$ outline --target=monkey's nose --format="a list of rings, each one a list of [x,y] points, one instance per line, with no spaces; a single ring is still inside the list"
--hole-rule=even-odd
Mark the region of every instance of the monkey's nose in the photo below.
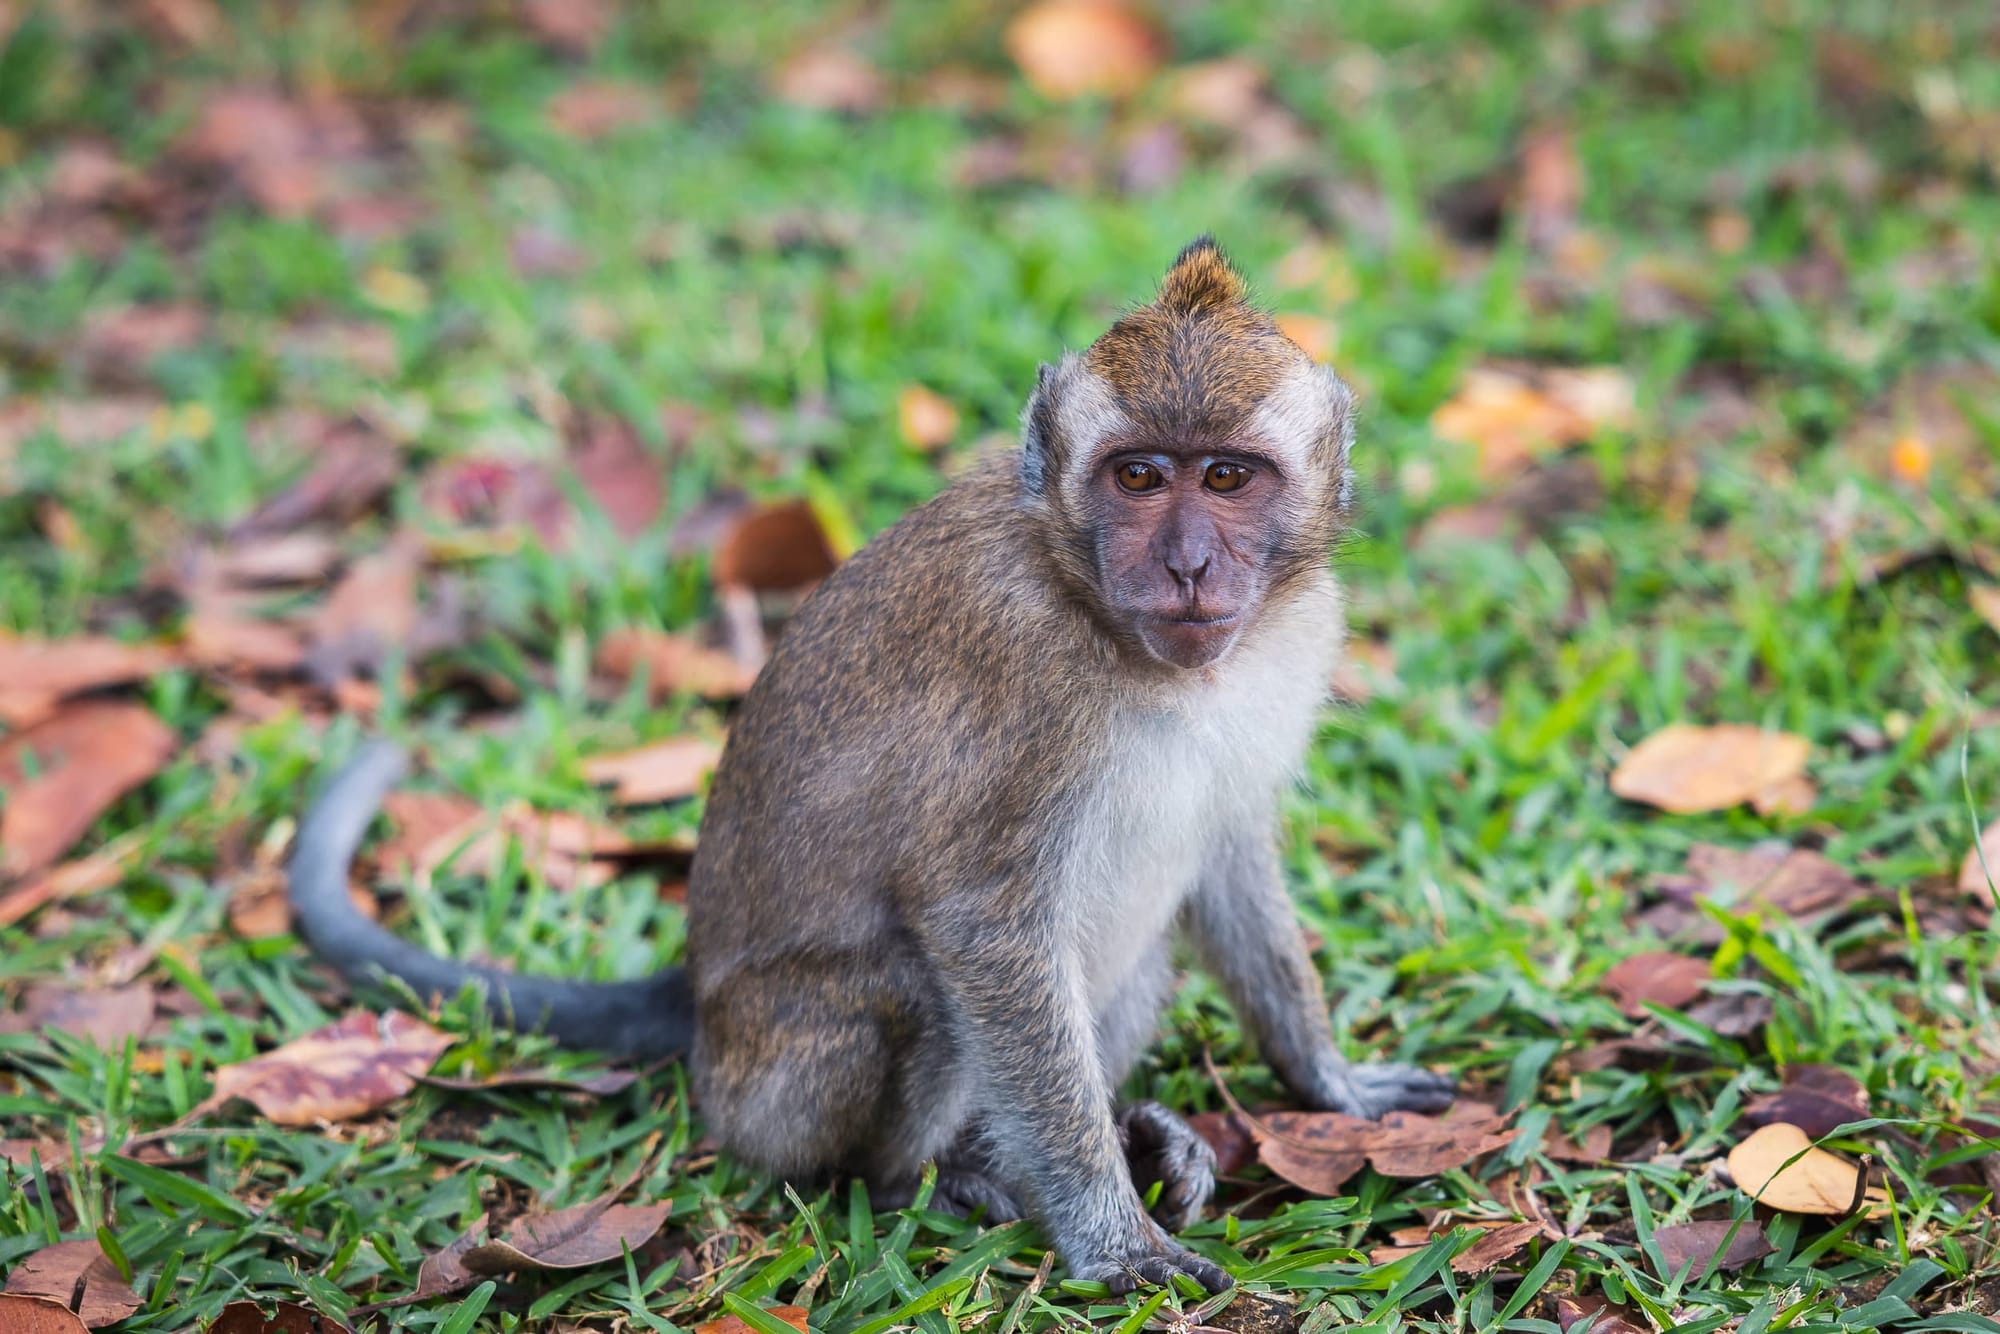
[[[1211,555],[1206,551],[1196,551],[1169,556],[1165,562],[1167,569],[1176,582],[1184,587],[1190,587],[1199,582],[1211,565]]]

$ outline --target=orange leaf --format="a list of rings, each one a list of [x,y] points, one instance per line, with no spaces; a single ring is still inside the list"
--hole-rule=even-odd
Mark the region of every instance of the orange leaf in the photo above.
[[[1742,725],[1695,726],[1676,722],[1647,738],[1632,749],[1612,773],[1610,787],[1617,796],[1679,814],[1715,811],[1738,805],[1802,775],[1811,746],[1805,737]]]
[[[1112,0],[1042,0],[1017,15],[1006,28],[1003,42],[1030,85],[1045,97],[1064,101],[1094,94],[1121,98],[1137,91],[1157,69],[1165,54],[1165,43],[1157,29],[1126,5]]]
[[[936,449],[949,443],[956,435],[959,423],[958,411],[949,400],[922,385],[909,385],[901,391],[898,398],[898,417],[901,434],[906,442],[920,449]]]
[[[584,775],[593,783],[612,787],[612,799],[623,806],[678,800],[697,794],[701,781],[720,759],[720,747],[699,738],[675,738],[629,751],[595,757],[583,762]]]
[[[0,817],[0,878],[25,874],[47,865],[79,839],[111,804],[163,768],[177,743],[173,731],[142,705],[113,701],[88,701],[72,706],[44,722],[0,741],[0,788],[8,798]]]
[[[1760,1203],[1783,1212],[1843,1217],[1866,1205],[1871,1209],[1886,1204],[1886,1194],[1878,1187],[1864,1189],[1864,1177],[1860,1169],[1839,1156],[1814,1146],[1801,1128],[1782,1122],[1762,1126],[1728,1153],[1728,1168],[1738,1187]]]
[[[696,1334],[755,1334],[751,1326],[733,1313],[729,1313],[696,1326]],[[806,1308],[794,1305],[765,1308],[765,1313],[792,1326],[803,1334],[807,1334],[809,1313]]]
[[[85,1325],[93,1329],[120,1322],[137,1310],[142,1303],[94,1239],[59,1242],[22,1258],[8,1276],[6,1293],[46,1298],[72,1306]],[[15,1328],[0,1314],[0,1329],[11,1331]]]

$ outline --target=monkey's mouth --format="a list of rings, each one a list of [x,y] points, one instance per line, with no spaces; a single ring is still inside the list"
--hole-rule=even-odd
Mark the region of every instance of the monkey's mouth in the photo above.
[[[1221,615],[1182,616],[1162,615],[1150,617],[1141,625],[1140,636],[1148,652],[1160,660],[1178,667],[1191,668],[1205,666],[1219,658],[1232,646],[1237,636],[1239,616],[1233,613]]]

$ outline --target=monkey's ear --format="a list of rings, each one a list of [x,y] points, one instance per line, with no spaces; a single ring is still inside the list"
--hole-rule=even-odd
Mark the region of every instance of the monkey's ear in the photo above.
[[[1036,385],[1025,405],[1022,417],[1021,473],[1024,484],[1031,493],[1039,494],[1051,469],[1053,448],[1054,384],[1056,367],[1043,362],[1038,368]]]
[[[1202,234],[1184,248],[1169,269],[1161,284],[1158,304],[1171,311],[1189,313],[1245,303],[1248,297],[1247,284],[1211,235]]]

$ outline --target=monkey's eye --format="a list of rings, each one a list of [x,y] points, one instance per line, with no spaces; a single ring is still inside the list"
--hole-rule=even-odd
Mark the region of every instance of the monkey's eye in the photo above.
[[[1131,460],[1119,465],[1116,475],[1119,486],[1127,492],[1137,493],[1151,490],[1163,485],[1165,480],[1158,468],[1151,464],[1137,460]]]
[[[1218,462],[1209,465],[1204,476],[1204,482],[1208,489],[1219,492],[1228,492],[1238,489],[1249,479],[1250,470],[1242,465]]]

